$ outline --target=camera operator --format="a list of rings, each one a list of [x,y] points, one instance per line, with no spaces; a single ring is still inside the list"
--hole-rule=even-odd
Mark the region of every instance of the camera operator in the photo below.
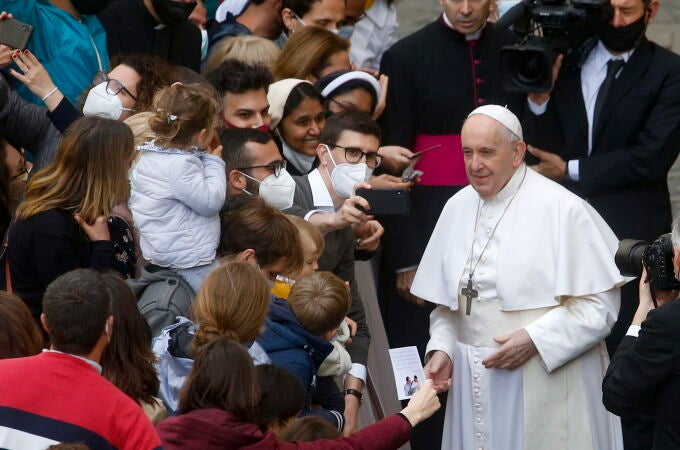
[[[647,274],[644,270],[639,285],[639,305],[627,334],[622,341],[613,358],[603,381],[603,402],[607,410],[622,417],[622,421],[628,417],[651,417],[651,423],[646,433],[639,433],[636,446],[626,446],[627,450],[631,448],[660,450],[680,448],[680,381],[680,302],[674,301],[679,291],[654,291],[655,305],[649,283],[645,282]],[[677,280],[680,276],[680,218],[674,222],[672,234],[674,275]]]
[[[651,241],[667,231],[672,219],[667,175],[678,154],[680,138],[680,56],[646,40],[645,31],[659,10],[659,0],[612,0],[604,6],[610,13],[608,22],[600,26],[597,41],[584,60],[579,70],[560,72],[551,92],[529,94],[523,125],[529,145],[528,150],[539,162],[533,168],[548,177],[561,182],[568,188],[590,202],[613,230],[619,239],[630,237]],[[617,324],[606,342],[611,356],[623,336],[637,305],[637,292],[634,284],[630,283],[622,289],[621,310]],[[561,58],[557,58],[552,72],[558,75]]]

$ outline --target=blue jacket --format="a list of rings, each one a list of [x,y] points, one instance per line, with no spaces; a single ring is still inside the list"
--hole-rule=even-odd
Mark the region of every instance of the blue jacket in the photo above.
[[[1,9],[12,13],[16,19],[30,24],[34,27],[32,36],[28,43],[28,49],[38,58],[50,75],[54,83],[73,105],[78,105],[80,96],[90,85],[98,70],[109,71],[109,63],[105,31],[96,16],[82,15],[80,23],[68,13],[52,5],[49,0],[0,0]],[[40,105],[44,104],[22,84],[18,84],[17,93],[27,100]]]
[[[265,324],[265,331],[258,337],[257,341],[266,352],[274,364],[291,372],[301,380],[307,392],[307,398],[310,399],[316,388],[316,373],[321,363],[331,352],[333,348],[332,344],[310,333],[304,329],[285,300],[274,297],[270,304],[270,309]]]

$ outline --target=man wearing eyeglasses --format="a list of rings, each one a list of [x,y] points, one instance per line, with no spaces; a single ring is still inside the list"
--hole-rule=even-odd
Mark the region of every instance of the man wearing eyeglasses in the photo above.
[[[259,195],[271,206],[280,210],[286,210],[292,206],[296,187],[296,183],[286,169],[286,162],[282,157],[270,133],[248,128],[227,128],[220,133],[220,142],[227,151],[223,152],[227,177],[227,195],[231,196],[243,194],[252,195]]]
[[[357,187],[371,187],[365,182],[382,160],[378,152],[380,144],[380,130],[369,114],[351,110],[334,115],[329,119],[321,134],[317,152],[319,163],[318,167],[305,176],[295,177],[298,187],[295,197],[295,206],[307,211],[306,219],[316,216],[329,216],[336,214],[349,203],[368,207],[364,200],[353,195]],[[318,262],[320,270],[331,271],[342,279],[350,283],[352,302],[349,317],[358,323],[357,332],[347,349],[353,362],[351,370],[344,380],[345,418],[344,435],[352,434],[356,427],[358,411],[361,402],[361,391],[366,379],[366,368],[370,335],[365,318],[363,303],[357,285],[354,281],[354,265],[355,233],[366,238],[361,242],[377,246],[383,230],[379,223],[357,210],[355,215],[356,224],[325,233],[325,250]],[[320,212],[327,214],[314,214]]]

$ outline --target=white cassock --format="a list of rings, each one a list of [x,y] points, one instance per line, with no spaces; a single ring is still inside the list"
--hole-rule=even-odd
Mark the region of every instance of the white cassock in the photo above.
[[[468,185],[448,201],[439,219],[418,269],[411,291],[414,295],[439,305],[431,314],[430,341],[426,351],[443,350],[454,362],[453,385],[449,392],[442,448],[456,450],[617,450],[623,448],[619,418],[607,412],[602,405],[601,383],[609,361],[603,341],[616,321],[620,304],[619,287],[627,281],[620,275],[613,258],[618,242],[610,228],[590,205],[564,188],[522,165],[495,198],[485,201]],[[500,347],[492,338],[526,328],[539,353],[517,370],[486,369],[481,362]],[[465,315],[466,298],[460,292],[467,284],[470,268],[479,260],[472,279],[479,296],[472,301],[471,314]]]

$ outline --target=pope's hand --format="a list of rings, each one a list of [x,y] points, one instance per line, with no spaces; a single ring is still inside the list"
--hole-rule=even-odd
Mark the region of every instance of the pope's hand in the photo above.
[[[493,368],[509,370],[513,370],[521,366],[538,352],[526,329],[520,329],[508,335],[500,336],[493,338],[498,343],[503,345],[494,353],[481,362],[488,369]]]
[[[437,350],[432,353],[424,369],[425,378],[433,380],[434,387],[438,393],[444,392],[451,388],[453,368],[453,363],[449,357],[445,352]]]

